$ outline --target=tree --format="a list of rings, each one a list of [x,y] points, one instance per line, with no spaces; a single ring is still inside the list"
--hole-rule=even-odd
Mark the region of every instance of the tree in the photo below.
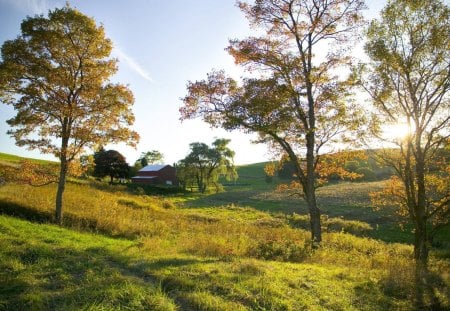
[[[94,172],[94,176],[102,178],[106,176],[110,176],[110,182],[113,183],[113,178],[129,178],[130,168],[124,156],[115,150],[111,150],[105,151],[103,148],[94,154],[94,161],[95,165]]]
[[[390,192],[390,198],[396,197],[393,203],[400,207],[400,213],[408,216],[414,227],[414,256],[417,263],[427,264],[431,236],[439,226],[448,223],[450,194],[449,187],[449,162],[444,160],[440,151],[449,144],[450,78],[450,9],[440,1],[412,0],[390,0],[382,11],[380,20],[372,21],[367,33],[368,41],[365,48],[370,58],[369,71],[360,82],[370,95],[377,110],[379,121],[385,124],[403,122],[408,128],[407,136],[390,139],[380,137],[380,127],[375,127],[376,136],[397,145],[398,150],[386,150],[377,154],[382,162],[393,167],[396,174],[384,192]],[[439,171],[433,171],[430,167],[439,163]],[[375,200],[380,206],[383,200]]]
[[[258,0],[253,4],[238,2],[239,6],[254,27],[258,27],[266,33],[258,37],[252,37],[242,40],[231,40],[227,50],[234,58],[236,63],[244,67],[250,75],[240,83],[228,77],[221,71],[214,71],[208,75],[206,80],[187,83],[188,94],[184,99],[184,105],[181,109],[182,119],[199,117],[214,126],[219,126],[229,130],[239,129],[248,132],[259,133],[261,142],[270,143],[272,147],[288,157],[295,166],[295,175],[303,197],[307,202],[310,218],[312,240],[314,244],[321,242],[320,210],[316,201],[316,187],[320,184],[319,179],[327,174],[319,176],[321,162],[319,153],[323,146],[344,139],[344,134],[349,133],[357,127],[355,120],[361,120],[350,100],[351,81],[338,77],[337,70],[348,64],[350,59],[346,54],[345,48],[352,38],[357,39],[356,31],[362,23],[361,11],[364,7],[363,1],[357,0],[303,1],[297,0]]]
[[[89,176],[93,176],[94,172],[95,165],[94,161],[94,157],[91,153],[91,155],[84,155],[80,156],[79,160],[81,168],[82,168],[83,172],[82,176],[85,177]]]
[[[138,134],[128,128],[135,121],[131,108],[134,100],[131,91],[123,85],[110,83],[109,79],[117,70],[117,60],[109,58],[113,44],[105,36],[103,27],[96,25],[94,20],[84,15],[77,10],[67,6],[50,12],[47,17],[43,16],[28,17],[21,23],[21,34],[18,38],[4,42],[1,49],[2,60],[0,64],[0,94],[2,102],[13,106],[17,112],[16,116],[6,122],[13,128],[7,133],[15,138],[17,145],[39,150],[44,153],[51,153],[60,159],[59,179],[56,197],[56,220],[61,225],[63,217],[63,196],[69,164],[87,149],[106,144],[124,141],[134,146],[138,139]]]
[[[162,163],[164,160],[164,155],[160,152],[157,150],[151,150],[153,151],[143,152],[138,160],[141,164],[143,168],[144,167],[150,164]]]
[[[220,188],[220,184],[218,182],[218,177],[223,176],[230,180],[238,177],[233,163],[234,151],[228,148],[230,140],[226,139],[216,139],[213,143],[211,147],[203,143],[196,142],[190,144],[191,152],[182,160],[177,164],[177,170],[180,179],[185,187],[194,182],[196,183],[200,192],[204,193],[211,184],[215,186],[217,192]]]
[[[130,166],[130,176],[136,176],[139,171],[139,169],[140,171],[143,167],[140,161],[138,159],[131,168]]]

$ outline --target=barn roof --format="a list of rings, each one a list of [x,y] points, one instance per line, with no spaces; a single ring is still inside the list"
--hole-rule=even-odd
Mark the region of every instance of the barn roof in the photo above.
[[[146,172],[155,171],[159,171],[163,168],[167,166],[169,166],[165,164],[163,165],[148,165],[139,170],[139,172]]]

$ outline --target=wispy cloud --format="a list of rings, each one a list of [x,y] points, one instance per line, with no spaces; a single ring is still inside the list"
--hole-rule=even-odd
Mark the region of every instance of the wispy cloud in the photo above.
[[[63,5],[57,0],[0,0],[0,2],[6,3],[8,5],[27,14],[43,14],[47,13],[50,9],[54,9],[56,7],[60,7]],[[115,46],[113,50],[113,55],[117,57],[122,62],[126,64],[130,69],[136,73],[141,77],[150,82],[154,82],[150,75],[135,59],[130,56],[123,50],[119,47]]]
[[[116,46],[115,48],[114,46],[113,54],[114,54],[122,61],[128,65],[128,67],[140,76],[146,80],[150,82],[154,82],[150,75],[137,61],[127,54],[120,48]]]
[[[44,0],[0,0],[1,1],[6,3],[11,6],[15,7],[16,9],[28,14],[40,14],[47,13],[48,11],[56,6],[60,6],[60,4],[54,1]]]

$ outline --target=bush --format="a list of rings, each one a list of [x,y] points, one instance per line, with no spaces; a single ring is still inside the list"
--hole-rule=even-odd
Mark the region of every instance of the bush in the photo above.
[[[166,200],[162,200],[162,207],[166,209],[172,209],[176,207],[176,206],[172,201]]]
[[[355,234],[361,234],[366,233],[373,230],[372,226],[365,222],[354,220],[346,220],[342,218],[334,217],[329,218],[326,214],[321,216],[322,229],[328,232],[345,232]],[[286,217],[290,225],[295,228],[301,228],[309,231],[310,226],[309,215],[299,215],[294,212],[292,215]]]
[[[360,165],[358,161],[353,160],[351,161],[347,161],[345,164],[345,169],[348,171],[352,172],[356,172],[356,170],[360,168]]]
[[[342,231],[353,234],[362,234],[373,230],[372,226],[365,222],[353,220],[345,220],[341,218],[327,218],[323,220],[323,224],[326,228],[326,232],[340,232]]]
[[[356,173],[362,175],[362,177],[358,178],[358,180],[369,181],[370,181],[376,180],[376,175],[374,171],[368,167],[361,167],[356,170]]]
[[[301,262],[311,255],[311,248],[309,243],[301,243],[288,240],[278,239],[274,239],[267,241],[261,241],[248,251],[248,255],[260,259],[279,261],[296,262]]]
[[[293,162],[289,161],[285,161],[279,169],[278,173],[278,177],[283,180],[291,180],[294,178],[295,172],[295,166]]]
[[[179,187],[174,186],[156,185],[148,185],[129,183],[125,185],[128,188],[129,192],[141,195],[143,194],[152,195],[163,195],[174,194],[185,193],[186,191]]]

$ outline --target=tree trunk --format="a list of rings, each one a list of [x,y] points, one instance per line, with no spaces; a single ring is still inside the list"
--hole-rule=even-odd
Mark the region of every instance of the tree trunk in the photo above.
[[[416,164],[417,184],[417,204],[415,214],[415,230],[414,251],[414,255],[416,262],[426,266],[428,262],[428,254],[429,250],[428,243],[427,220],[426,209],[426,198],[425,187],[424,166],[422,161],[418,160]]]
[[[314,131],[310,130],[306,136],[307,148],[306,163],[307,161],[306,174],[306,180],[305,195],[308,206],[310,217],[311,234],[313,246],[315,246],[322,241],[321,234],[321,226],[320,211],[317,205],[316,197],[315,192],[315,181],[316,179],[314,165],[315,159],[314,152],[315,140]],[[310,123],[314,124],[311,120],[314,120],[314,116],[310,115]]]
[[[416,263],[426,266],[428,262],[428,241],[427,236],[426,219],[424,222],[424,218],[418,218],[415,225],[414,240],[414,256]]]
[[[414,153],[416,162],[415,166],[417,187],[417,202],[415,214],[416,221],[415,226],[415,234],[414,253],[416,262],[426,266],[428,262],[428,256],[429,248],[428,243],[427,220],[426,192],[425,181],[425,163],[424,154],[421,145],[420,132],[416,137],[416,152]]]
[[[65,156],[61,156],[60,170],[59,179],[56,197],[56,205],[55,216],[56,222],[60,225],[62,225],[63,215],[63,194],[65,189],[66,177],[68,168],[68,164]]]
[[[306,79],[306,86],[308,106],[308,128],[305,136],[306,140],[306,195],[310,216],[311,229],[313,248],[322,242],[321,233],[321,228],[320,211],[317,205],[316,197],[315,193],[316,187],[315,188],[316,181],[315,162],[316,158],[315,153],[316,125],[315,108],[315,100],[313,96],[313,85],[311,81],[312,63],[312,35],[308,34],[308,43],[307,47],[308,51],[307,56],[302,52],[304,70],[304,74]]]
[[[322,241],[321,234],[321,227],[320,210],[317,206],[315,200],[315,196],[313,200],[310,204],[308,201],[309,215],[310,213],[310,220],[311,234],[313,246],[317,246]]]
[[[67,130],[69,122],[68,118],[64,118],[64,121],[62,125],[62,131],[61,150],[59,155],[60,161],[60,171],[57,191],[56,198],[56,203],[55,214],[56,222],[60,225],[62,225],[63,215],[63,194],[65,189],[66,177],[68,169],[67,153],[67,149],[69,141],[70,133],[71,132]]]

